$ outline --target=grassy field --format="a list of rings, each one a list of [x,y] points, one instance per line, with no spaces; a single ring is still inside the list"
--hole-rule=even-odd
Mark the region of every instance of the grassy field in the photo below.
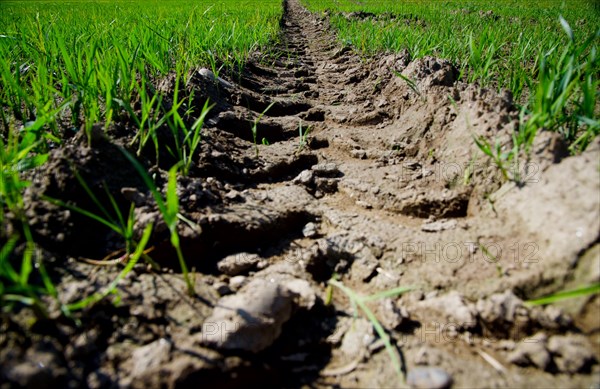
[[[429,55],[451,60],[460,71],[460,79],[499,90],[508,89],[522,107],[521,126],[514,136],[514,148],[508,152],[500,150],[499,146],[482,139],[477,141],[482,151],[493,159],[501,169],[524,150],[528,151],[538,131],[544,129],[561,133],[573,153],[583,150],[600,132],[599,78],[600,70],[600,58],[597,53],[600,40],[600,2],[577,0],[570,1],[540,0],[530,2],[507,0],[499,2],[483,0],[473,1],[456,0],[438,1],[372,1],[332,0],[326,1],[304,0],[304,4],[312,11],[327,13],[339,39],[346,45],[350,45],[366,56],[382,52],[398,52],[406,50],[413,59]]]
[[[321,1],[305,0],[309,9],[320,12],[330,10],[333,16],[331,22],[343,42],[352,45],[365,54],[372,54],[384,51],[398,52],[405,49],[415,58],[431,55],[451,60],[461,68],[467,81],[476,81],[485,85],[494,82],[496,86],[510,89],[518,99],[533,78],[541,54],[562,49],[570,40],[558,23],[561,15],[569,22],[577,42],[581,43],[600,28],[600,13],[597,5],[590,1],[543,1],[523,2],[518,0],[494,1],[385,1],[364,1],[358,2],[347,0]],[[373,13],[376,17],[346,17],[349,12]]]
[[[91,129],[97,123],[108,129],[113,122],[127,123],[132,130],[138,151],[151,139],[155,142],[154,131],[161,126],[167,126],[186,141],[174,150],[181,162],[181,171],[185,172],[200,139],[198,130],[208,107],[187,107],[186,117],[198,119],[192,128],[179,115],[185,103],[177,93],[179,83],[185,83],[193,70],[202,66],[210,68],[217,75],[222,71],[235,72],[247,61],[249,53],[267,47],[277,40],[282,9],[280,0],[254,1],[96,1],[80,0],[67,2],[45,1],[0,1],[0,175],[0,224],[3,228],[0,238],[0,293],[3,303],[14,300],[30,304],[36,303],[40,290],[52,294],[52,286],[35,254],[35,245],[24,214],[22,193],[28,183],[22,179],[22,172],[44,164],[50,149],[61,145],[64,137],[83,129],[91,142]],[[176,87],[168,96],[156,89],[159,80],[175,73]],[[14,266],[8,259],[14,248],[24,240],[27,247],[18,266]],[[28,282],[36,267],[45,281],[42,287],[33,286]],[[6,230],[6,216],[21,222],[20,230]],[[111,225],[125,234],[126,225]],[[161,104],[166,99],[171,104]]]
[[[109,2],[94,2],[83,0],[69,3],[36,1],[0,3],[0,55],[3,59],[0,70],[1,79],[0,102],[2,106],[2,124],[6,132],[11,117],[23,122],[36,121],[36,128],[49,127],[57,136],[56,119],[58,111],[71,111],[74,128],[83,122],[88,129],[93,123],[104,122],[108,124],[119,111],[129,112],[132,100],[139,97],[143,103],[145,112],[150,111],[152,104],[147,92],[148,86],[174,70],[183,75],[198,66],[210,66],[216,74],[223,67],[231,69],[241,66],[246,61],[248,53],[272,42],[276,37],[281,10],[279,1],[243,2],[223,1]]]

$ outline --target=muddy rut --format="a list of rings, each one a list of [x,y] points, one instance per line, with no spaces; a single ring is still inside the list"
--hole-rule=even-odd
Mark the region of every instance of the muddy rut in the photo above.
[[[117,275],[119,267],[91,265],[82,258],[99,259],[121,247],[119,237],[79,215],[41,200],[42,193],[90,210],[94,205],[73,175],[74,168],[98,194],[106,187],[125,211],[134,202],[138,236],[149,221],[155,222],[151,255],[162,270],[140,264],[118,285],[118,303],[107,299],[87,309],[78,327],[56,312],[51,320],[34,321],[24,312],[19,319],[4,319],[0,355],[3,382],[22,386],[157,387],[217,386],[411,387],[554,387],[599,385],[599,297],[589,297],[547,307],[530,307],[523,301],[600,280],[598,143],[580,156],[570,157],[558,136],[541,132],[530,157],[510,171],[520,177],[518,184],[504,180],[497,167],[474,146],[474,135],[500,140],[508,146],[519,116],[510,96],[463,83],[455,67],[446,60],[429,57],[413,60],[407,53],[383,54],[366,60],[337,42],[325,16],[312,15],[295,0],[286,0],[281,37],[276,53],[255,53],[242,74],[218,77],[206,69],[197,69],[181,93],[193,93],[198,107],[208,98],[215,104],[207,120],[200,152],[188,175],[177,182],[181,212],[190,223],[180,223],[179,230],[188,267],[193,268],[197,296],[188,298],[166,228],[147,189],[118,149],[132,140],[127,123],[116,123],[106,134],[98,133],[90,149],[78,135],[52,153],[45,170],[35,172],[26,196],[31,225],[57,280],[63,302],[74,302],[108,284]],[[336,288],[328,303],[327,281],[335,275],[346,286],[363,296],[403,286],[414,289],[400,296],[368,303],[386,331],[403,366],[402,379],[370,322]],[[166,184],[166,171],[174,162],[168,152],[150,147],[139,156],[161,188]],[[166,77],[155,88],[167,91],[174,89],[174,79]],[[166,131],[157,135],[167,146],[174,141]]]

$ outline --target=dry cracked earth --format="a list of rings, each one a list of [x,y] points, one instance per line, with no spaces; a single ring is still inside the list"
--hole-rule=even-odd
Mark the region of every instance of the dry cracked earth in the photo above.
[[[31,224],[64,303],[77,301],[111,283],[122,267],[86,263],[83,258],[98,259],[122,247],[119,237],[83,216],[42,200],[41,195],[54,197],[89,210],[95,206],[72,173],[75,169],[98,194],[105,185],[125,211],[134,202],[137,236],[150,221],[155,222],[150,255],[161,267],[160,272],[140,263],[118,284],[117,293],[85,310],[76,326],[49,300],[50,319],[37,319],[25,310],[2,320],[0,383],[1,387],[235,387],[260,385],[270,387],[599,387],[600,301],[597,295],[546,306],[528,306],[527,300],[600,280],[600,186],[598,141],[582,154],[570,157],[558,136],[541,132],[530,157],[510,173],[520,173],[520,183],[507,182],[474,144],[473,137],[482,135],[508,144],[519,115],[509,96],[458,81],[458,71],[447,61],[429,57],[413,60],[406,54],[383,54],[366,60],[338,44],[326,18],[310,14],[295,0],[287,0],[277,55],[256,53],[241,75],[217,77],[207,69],[197,69],[181,91],[201,106],[208,97],[214,104],[203,131],[201,150],[188,176],[178,179],[181,213],[193,223],[179,225],[185,257],[193,275],[197,295],[189,298],[166,228],[147,188],[118,148],[132,142],[130,124],[117,122],[106,134],[96,132],[91,149],[79,134],[52,152],[46,167],[32,173],[26,200]],[[334,275],[347,287],[364,296],[399,287],[413,287],[408,293],[367,303],[383,327],[404,369],[400,376],[371,322],[336,288],[329,302],[327,283]],[[165,187],[168,168],[175,162],[164,147],[157,158],[152,146],[139,157],[161,187]],[[158,90],[173,91],[172,76],[156,82]],[[174,141],[165,130],[157,135],[165,146]],[[256,147],[251,129],[258,120]]]

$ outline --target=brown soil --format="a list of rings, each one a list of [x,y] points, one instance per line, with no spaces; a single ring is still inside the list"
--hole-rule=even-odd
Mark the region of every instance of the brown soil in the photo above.
[[[27,309],[3,319],[0,339],[1,387],[242,387],[262,386],[359,387],[582,387],[599,386],[600,298],[584,297],[547,307],[529,307],[522,301],[600,281],[600,177],[598,173],[599,144],[579,156],[568,157],[559,138],[546,132],[539,135],[530,160],[518,167],[522,183],[506,182],[473,143],[474,134],[502,140],[509,148],[511,132],[519,119],[510,97],[457,81],[457,72],[448,61],[432,58],[414,60],[403,54],[383,54],[366,62],[337,43],[326,22],[302,8],[297,0],[285,1],[280,57],[257,54],[240,77],[218,78],[204,68],[193,74],[183,93],[194,92],[199,107],[207,97],[217,104],[207,122],[199,155],[189,175],[178,182],[181,213],[202,229],[179,223],[185,257],[193,271],[197,295],[189,298],[166,229],[146,187],[118,149],[131,141],[128,123],[117,124],[105,135],[98,133],[90,149],[80,135],[53,151],[47,165],[34,173],[26,197],[30,221],[64,303],[75,302],[111,283],[122,267],[84,264],[80,258],[100,258],[122,247],[119,237],[84,217],[41,200],[43,194],[92,210],[95,206],[74,176],[74,168],[98,194],[105,185],[125,211],[134,201],[138,236],[149,221],[156,222],[151,256],[163,268],[159,272],[139,263],[118,286],[118,293],[76,315],[79,323],[63,317],[49,298],[50,319],[38,319]],[[369,321],[336,289],[332,304],[326,305],[327,281],[335,274],[356,293],[367,295],[400,286],[414,286],[413,292],[369,303],[404,362],[408,383],[399,377]],[[151,147],[141,158],[162,188],[173,161],[163,149],[157,162]],[[258,125],[259,153],[252,143],[251,124],[275,100]],[[168,90],[175,84],[168,78],[156,87]],[[304,145],[298,127],[311,128]],[[173,141],[166,133],[159,135],[166,146]],[[393,72],[401,73],[415,84],[411,85]]]

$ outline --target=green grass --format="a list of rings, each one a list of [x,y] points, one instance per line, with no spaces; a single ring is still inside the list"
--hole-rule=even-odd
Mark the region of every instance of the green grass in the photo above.
[[[367,0],[359,2],[348,0],[303,0],[310,10],[321,12],[327,10],[332,11],[331,24],[336,30],[341,41],[354,47],[367,56],[384,51],[399,52],[405,49],[415,58],[431,55],[451,60],[462,70],[463,80],[510,89],[518,99],[529,85],[537,70],[540,55],[567,44],[568,38],[564,36],[558,20],[560,15],[570,22],[577,40],[588,36],[600,28],[600,14],[591,1],[580,0],[558,1],[539,0],[533,1],[507,0],[501,1],[479,0],[426,0],[422,1],[392,0]],[[380,15],[377,19],[349,20],[342,13],[362,11]],[[493,15],[485,16],[486,11],[492,11]]]
[[[165,198],[160,194],[153,181],[143,167],[133,156],[123,149],[123,152],[126,157],[134,166],[149,189],[166,224],[170,233],[170,241],[176,252],[177,256],[188,290],[189,295],[195,295],[195,290],[194,285],[190,277],[187,265],[185,261],[181,247],[177,226],[180,220],[192,224],[191,227],[197,229],[201,227],[193,224],[179,213],[179,201],[177,191],[177,172],[181,163],[173,166],[169,171]]]
[[[209,102],[194,105],[194,95],[186,89],[195,70],[200,67],[209,67],[217,75],[222,71],[233,75],[241,70],[252,51],[266,48],[277,40],[282,9],[280,0],[252,1],[219,0],[115,1],[64,1],[0,1],[0,207],[0,302],[6,310],[18,303],[44,308],[39,296],[46,294],[55,295],[54,287],[47,276],[24,214],[23,191],[30,184],[22,179],[22,172],[43,165],[50,149],[59,146],[66,133],[85,131],[89,146],[93,146],[92,128],[99,122],[106,129],[116,124],[130,131],[130,149],[139,154],[153,142],[158,164],[159,146],[155,131],[161,127],[168,128],[174,135],[175,143],[169,151],[179,163],[175,167],[183,175],[188,175],[201,140],[201,127],[210,107]],[[179,214],[175,188],[177,171],[171,170],[166,198],[162,198],[151,180],[147,183],[171,232],[171,241],[176,250],[190,293],[193,288],[181,251],[176,228],[178,221],[189,222]],[[128,256],[137,249],[132,239],[133,215],[114,214],[114,203],[99,215],[77,209],[123,235]],[[174,90],[162,91],[156,87],[162,80],[174,80]],[[87,188],[88,195],[97,200],[95,194]],[[32,278],[41,279],[40,286]],[[140,166],[140,174],[146,173]]]
[[[565,300],[581,297],[589,296],[600,293],[600,283],[597,282],[593,284],[588,286],[584,286],[573,290],[564,291],[560,291],[556,293],[537,299],[527,301],[526,304],[531,306],[540,305],[546,305]]]
[[[402,365],[402,361],[398,356],[389,336],[371,309],[367,305],[368,302],[376,301],[386,298],[393,298],[415,289],[411,287],[399,287],[377,293],[367,296],[362,296],[358,294],[351,289],[347,287],[334,276],[328,283],[327,299],[326,304],[331,303],[333,292],[333,287],[337,288],[345,294],[349,299],[355,311],[355,317],[358,313],[358,307],[371,323],[377,334],[384,344],[396,373],[404,380],[404,372],[406,367]]]
[[[475,143],[498,167],[505,179],[520,181],[520,176],[509,171],[508,166],[517,165],[523,151],[527,156],[536,135],[541,129],[561,133],[573,153],[582,152],[600,133],[600,106],[598,102],[600,86],[600,57],[597,53],[600,40],[600,6],[597,2],[582,0],[557,1],[545,0],[528,1],[512,0],[497,1],[481,0],[444,0],[402,1],[302,0],[314,12],[329,12],[331,23],[342,42],[353,47],[365,56],[383,52],[398,52],[407,50],[413,59],[429,55],[449,59],[458,67],[462,80],[501,90],[509,89],[521,107],[521,119],[519,129],[512,135],[513,145],[509,150],[502,150],[494,139],[476,138]],[[350,16],[349,11],[371,13],[359,18]],[[412,82],[400,75],[414,89]]]
[[[2,123],[5,133],[12,118],[28,127],[34,122],[47,131],[59,136],[59,118],[70,120],[72,127],[77,130],[81,125],[89,132],[94,123],[103,122],[107,127],[115,120],[126,118],[132,121],[141,132],[140,141],[147,140],[149,131],[160,123],[161,118],[155,115],[163,97],[154,90],[157,81],[175,71],[182,79],[198,66],[210,66],[216,75],[223,69],[232,71],[244,65],[249,53],[274,41],[277,37],[281,9],[279,1],[239,2],[231,0],[221,1],[101,2],[81,1],[67,3],[38,1],[0,3],[0,69],[0,104],[2,108]]]

